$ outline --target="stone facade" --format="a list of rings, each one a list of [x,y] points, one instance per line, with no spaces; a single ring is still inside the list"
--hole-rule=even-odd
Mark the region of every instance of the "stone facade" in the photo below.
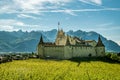
[[[69,59],[75,57],[92,57],[90,56],[95,57],[101,57],[105,55],[105,47],[100,38],[100,35],[98,38],[98,42],[94,41],[95,40],[90,40],[88,41],[82,40],[76,37],[72,37],[68,35],[65,35],[64,31],[62,30],[58,30],[58,33],[56,38],[55,43],[45,43],[43,40],[42,36],[41,35],[40,41],[37,47],[37,56],[38,54],[40,58],[46,58],[50,57],[48,58],[63,59]]]

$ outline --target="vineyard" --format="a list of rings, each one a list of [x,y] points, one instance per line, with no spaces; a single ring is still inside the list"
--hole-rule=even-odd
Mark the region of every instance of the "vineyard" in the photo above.
[[[118,63],[112,63],[100,61],[88,61],[90,62],[85,61],[79,62],[80,63],[74,61],[66,60],[51,60],[33,59],[29,59],[27,60],[13,60],[15,61],[0,64],[0,80],[120,80],[120,64]]]

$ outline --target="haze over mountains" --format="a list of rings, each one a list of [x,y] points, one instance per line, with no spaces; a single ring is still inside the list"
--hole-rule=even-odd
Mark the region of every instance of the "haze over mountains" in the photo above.
[[[36,51],[36,47],[40,39],[41,34],[42,35],[45,42],[54,42],[56,37],[57,31],[58,30],[54,29],[50,31],[38,31],[24,32],[20,30],[18,31],[9,32],[5,31],[0,31],[0,52],[34,52]],[[93,40],[97,41],[98,37],[99,34],[100,36],[100,34],[97,33],[92,31],[91,32],[87,32],[79,30],[75,31],[69,30],[71,31],[66,32],[66,34],[68,34],[72,36],[76,36],[85,40]],[[118,44],[111,40],[107,40],[106,38],[101,35],[101,37],[103,42],[104,43],[106,47],[106,51],[119,52],[120,52],[120,46]]]

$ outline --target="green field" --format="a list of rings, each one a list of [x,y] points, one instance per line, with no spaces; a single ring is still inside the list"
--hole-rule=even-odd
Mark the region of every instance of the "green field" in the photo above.
[[[66,60],[56,61],[58,60],[50,60],[34,59],[31,59],[27,60],[21,60],[10,62],[0,64],[0,80],[120,80],[120,64],[118,63],[112,63],[100,61],[82,61],[79,63],[74,61]]]

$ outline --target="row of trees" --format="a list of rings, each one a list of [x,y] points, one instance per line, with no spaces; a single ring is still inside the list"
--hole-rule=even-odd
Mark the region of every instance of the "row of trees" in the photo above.
[[[120,53],[107,53],[106,58],[108,59],[116,62],[120,62]]]

